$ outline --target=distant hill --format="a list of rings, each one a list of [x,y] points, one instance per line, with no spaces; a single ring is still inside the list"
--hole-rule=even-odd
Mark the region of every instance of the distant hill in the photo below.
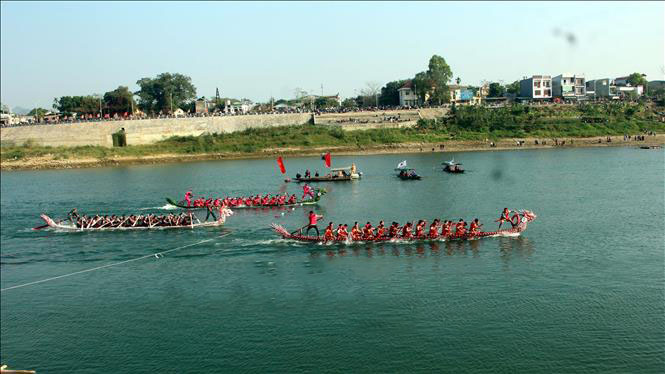
[[[12,111],[13,113],[21,115],[25,115],[29,113],[31,109],[26,108],[18,106],[17,106],[12,109]]]

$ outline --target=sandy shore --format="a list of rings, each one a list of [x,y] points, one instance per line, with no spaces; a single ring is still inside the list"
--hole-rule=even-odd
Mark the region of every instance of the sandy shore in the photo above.
[[[130,157],[111,157],[103,159],[88,158],[68,159],[55,159],[50,155],[39,157],[3,161],[0,165],[2,171],[19,170],[60,169],[99,167],[119,166],[137,164],[155,164],[189,162],[205,160],[218,160],[274,158],[278,155],[287,156],[302,156],[319,155],[324,152],[330,151],[338,155],[358,155],[433,152],[440,153],[466,151],[498,151],[520,149],[538,149],[591,147],[629,146],[633,147],[648,146],[662,146],[665,142],[665,134],[658,134],[654,136],[647,136],[644,141],[623,140],[623,136],[611,136],[611,142],[607,142],[605,137],[601,138],[602,142],[598,143],[599,138],[560,138],[558,146],[553,139],[545,139],[546,144],[542,144],[542,139],[538,139],[539,145],[535,144],[535,138],[521,138],[524,142],[522,146],[517,145],[517,139],[503,139],[496,142],[495,147],[491,147],[489,142],[481,141],[446,141],[444,147],[440,149],[440,143],[408,143],[392,145],[373,146],[365,148],[351,147],[279,148],[271,149],[251,154],[243,153],[214,153],[187,155],[179,154],[158,154],[146,156]],[[560,145],[563,140],[565,145]]]

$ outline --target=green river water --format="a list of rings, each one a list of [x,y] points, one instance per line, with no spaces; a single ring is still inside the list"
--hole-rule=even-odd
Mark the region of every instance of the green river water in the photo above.
[[[300,185],[283,183],[274,160],[248,160],[72,170],[1,173],[1,361],[13,368],[34,369],[40,373],[345,372],[662,373],[665,367],[664,151],[629,148],[580,149],[333,157],[333,167],[355,163],[365,175],[361,181],[323,184],[329,191],[316,209],[325,222],[345,223],[444,218],[479,218],[491,230],[502,208],[529,209],[539,216],[520,237],[446,243],[323,245],[291,243],[280,239],[269,229],[272,221],[294,229],[304,224],[307,207],[293,210],[237,211],[222,228],[136,232],[86,232],[31,231],[43,211],[58,218],[76,206],[82,214],[162,212],[167,195],[179,199],[189,187],[197,194],[250,194],[283,191],[302,194]],[[14,289],[10,287],[206,241],[156,258],[154,257]],[[285,159],[290,176],[306,168],[324,170],[319,157]],[[400,181],[391,170],[405,158],[424,178],[420,181]],[[453,157],[463,163],[468,172],[460,176],[442,173],[440,163]]]

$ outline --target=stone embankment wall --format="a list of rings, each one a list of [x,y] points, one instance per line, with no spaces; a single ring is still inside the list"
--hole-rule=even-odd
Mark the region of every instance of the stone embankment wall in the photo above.
[[[36,144],[48,146],[77,146],[94,145],[112,147],[112,134],[124,127],[128,145],[150,144],[174,136],[196,136],[206,133],[228,133],[243,130],[254,127],[266,127],[290,125],[300,125],[311,121],[311,113],[297,114],[250,115],[242,116],[153,119],[117,121],[106,121],[85,123],[27,126],[4,128],[0,128],[0,141],[4,144],[22,145],[29,140]]]
[[[311,122],[312,116],[309,112],[301,114],[278,114],[212,117],[133,120],[50,125],[43,125],[0,128],[0,141],[4,144],[21,145],[28,141],[47,146],[80,146],[91,145],[112,147],[112,134],[124,127],[128,145],[150,144],[174,136],[198,136],[205,133],[230,133],[247,129],[291,125],[299,125]],[[336,113],[314,116],[315,125],[337,125],[348,131],[378,128],[410,127],[415,125],[420,118],[432,118],[444,116],[449,109],[443,108],[428,109],[366,112]]]

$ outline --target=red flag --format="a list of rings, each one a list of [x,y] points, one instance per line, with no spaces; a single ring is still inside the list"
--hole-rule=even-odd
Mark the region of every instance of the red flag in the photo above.
[[[282,157],[280,155],[277,160],[278,165],[282,174],[285,174],[286,172]]]
[[[328,168],[332,167],[331,166],[331,155],[328,151],[328,153],[326,153],[324,157],[325,161],[325,166]]]

